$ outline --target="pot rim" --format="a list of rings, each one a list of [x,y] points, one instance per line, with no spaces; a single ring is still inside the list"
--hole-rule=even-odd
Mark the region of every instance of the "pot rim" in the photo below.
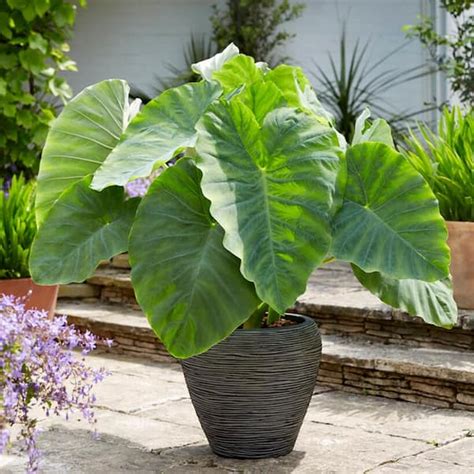
[[[28,284],[39,289],[44,288],[59,288],[60,284],[45,285],[41,285],[37,283],[30,277],[23,277],[21,278],[0,278],[0,286],[1,286],[3,282],[15,282]]]
[[[242,329],[244,328],[238,328],[233,332],[239,332],[246,333],[250,332],[277,331],[295,330],[296,328],[300,328],[308,326],[312,324],[317,324],[313,318],[304,315],[293,313],[285,313],[284,316],[291,320],[299,321],[297,324],[278,327],[256,328]]]
[[[21,277],[19,278],[0,278],[0,283],[6,281],[13,281],[18,282],[25,281],[23,282],[29,281],[33,281],[31,277]]]
[[[448,225],[460,227],[470,227],[474,228],[474,221],[459,221],[445,220],[446,224]]]

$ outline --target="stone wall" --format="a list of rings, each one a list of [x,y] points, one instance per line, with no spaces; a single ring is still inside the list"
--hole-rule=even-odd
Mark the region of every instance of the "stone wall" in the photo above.
[[[427,324],[419,318],[413,318],[401,312],[393,311],[364,311],[341,307],[322,307],[317,305],[305,303],[297,303],[292,311],[312,317],[317,321],[322,334],[345,335],[355,337],[359,337],[376,342],[393,343],[416,347],[436,347],[470,351],[474,351],[474,321],[471,316],[461,314],[458,326],[450,330]],[[93,295],[101,301],[107,303],[121,304],[139,310],[132,287],[110,285],[104,286],[90,285],[80,285],[84,292],[82,297],[90,299]],[[80,294],[73,286],[61,288],[60,297],[66,297],[81,298]]]
[[[443,380],[438,378],[417,376],[348,365],[348,361],[344,361],[332,356],[323,355],[318,378],[318,384],[332,388],[349,392],[383,397],[422,404],[437,407],[459,409],[474,411],[474,384],[451,380]],[[118,354],[139,357],[145,357],[154,361],[175,363],[178,361],[171,357],[161,343],[151,333],[139,332],[135,334],[128,333],[124,335],[121,329],[109,325],[106,329],[89,326],[88,329],[114,340],[113,348],[101,350]]]
[[[348,366],[337,362],[333,359],[329,360],[323,356],[318,379],[319,384],[337,389],[355,393],[361,393],[423,404],[438,407],[469,410],[474,411],[474,386],[463,382],[442,380],[436,378],[415,376],[407,374],[401,378],[399,373],[393,373],[365,368]]]
[[[393,343],[416,347],[428,347],[453,348],[470,351],[474,350],[474,322],[471,317],[461,314],[458,326],[449,330],[430,325],[419,318],[414,318],[400,312],[392,311],[354,311],[350,308],[322,307],[305,303],[297,303],[293,311],[313,317],[318,323],[321,333],[359,337],[376,342]]]

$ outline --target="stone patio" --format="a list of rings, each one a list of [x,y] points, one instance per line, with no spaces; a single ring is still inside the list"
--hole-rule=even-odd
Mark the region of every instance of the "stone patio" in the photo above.
[[[94,440],[85,423],[50,419],[40,421],[44,431],[41,437],[41,448],[44,454],[41,473],[122,473],[129,472],[152,473],[322,473],[393,473],[397,472],[422,473],[471,473],[474,465],[474,417],[472,412],[424,406],[385,398],[346,393],[319,386],[314,395],[294,452],[283,458],[254,461],[245,461],[220,458],[211,453],[193,410],[179,365],[108,354],[101,354],[89,357],[90,364],[97,367],[104,366],[113,373],[96,389],[99,440]],[[24,473],[24,458],[16,451],[0,459],[0,473]]]

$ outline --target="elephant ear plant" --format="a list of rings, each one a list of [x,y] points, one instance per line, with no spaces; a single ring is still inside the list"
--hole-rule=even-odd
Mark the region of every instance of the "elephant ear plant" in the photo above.
[[[446,229],[433,193],[418,172],[393,147],[388,125],[380,119],[367,124],[367,112],[359,118],[353,143],[348,146],[336,130],[300,68],[281,65],[272,70],[229,45],[222,53],[193,66],[204,79],[165,91],[132,116],[127,85],[123,80],[107,80],[87,88],[68,104],[52,126],[43,153],[39,175],[36,208],[39,230],[34,243],[30,263],[33,279],[41,284],[80,282],[92,274],[100,261],[129,250],[135,294],[153,329],[174,357],[185,358],[204,352],[242,326],[249,329],[275,323],[304,291],[310,274],[323,264],[334,259],[350,262],[358,280],[383,301],[437,325],[449,327],[456,321],[456,309],[451,293]],[[141,201],[126,198],[123,187],[133,179],[146,177],[162,169]]]

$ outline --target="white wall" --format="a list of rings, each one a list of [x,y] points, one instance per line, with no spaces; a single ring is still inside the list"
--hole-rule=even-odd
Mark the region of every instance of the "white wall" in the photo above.
[[[166,63],[182,66],[182,49],[191,32],[202,33],[210,32],[209,18],[214,0],[89,0],[89,7],[78,12],[75,35],[71,43],[71,56],[78,62],[79,72],[69,74],[68,78],[76,93],[87,85],[109,77],[123,78],[137,86],[149,90],[155,74],[167,76]],[[283,54],[290,56],[293,62],[302,66],[308,72],[314,71],[314,60],[327,67],[327,50],[337,54],[338,43],[342,21],[347,21],[349,37],[354,41],[358,36],[362,40],[371,39],[370,54],[375,61],[404,41],[403,25],[415,22],[424,0],[306,0],[307,7],[302,17],[286,27],[298,36],[288,44]],[[401,87],[386,97],[394,106],[403,109],[420,106],[432,97],[431,80],[424,79]],[[415,41],[385,64],[387,68],[409,67],[421,63],[425,56],[419,44]]]
[[[68,80],[76,93],[87,85],[112,77],[125,79],[129,82],[148,90],[155,74],[168,75],[165,65],[169,63],[182,65],[182,49],[191,32],[205,33],[210,30],[209,17],[213,0],[89,0],[87,8],[78,10],[74,36],[71,42],[71,56],[78,64],[79,72],[68,74]]]

